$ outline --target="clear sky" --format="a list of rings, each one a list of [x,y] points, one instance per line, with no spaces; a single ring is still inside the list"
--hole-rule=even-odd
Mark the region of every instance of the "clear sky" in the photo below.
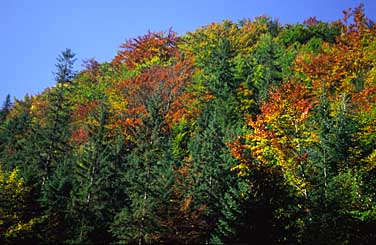
[[[22,99],[26,93],[34,95],[55,84],[52,73],[55,69],[56,57],[66,48],[71,48],[77,55],[77,69],[81,69],[82,61],[90,58],[94,58],[101,62],[110,61],[116,53],[120,44],[127,39],[145,34],[148,30],[155,31],[167,30],[171,27],[180,35],[204,25],[228,19],[235,21],[245,18],[252,18],[265,14],[278,19],[282,24],[302,22],[309,17],[316,16],[319,20],[330,21],[340,19],[342,15],[342,10],[358,6],[361,2],[365,4],[366,15],[376,21],[376,0],[226,0],[95,0],[0,0],[0,104],[4,101],[6,94]]]

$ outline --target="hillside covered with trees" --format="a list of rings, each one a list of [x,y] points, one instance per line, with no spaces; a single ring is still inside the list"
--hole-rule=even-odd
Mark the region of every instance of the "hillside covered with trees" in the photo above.
[[[87,60],[84,71],[74,72],[75,54],[68,48],[58,57],[55,74],[56,85],[37,95],[14,101],[7,97],[0,112],[0,244],[48,243],[203,244],[375,244],[376,234],[376,25],[364,15],[363,6],[345,12],[342,20],[330,23],[311,18],[301,24],[283,25],[270,17],[262,16],[248,21],[213,23],[181,36],[172,31],[147,33],[143,36],[127,40],[112,61],[101,64],[94,60]]]

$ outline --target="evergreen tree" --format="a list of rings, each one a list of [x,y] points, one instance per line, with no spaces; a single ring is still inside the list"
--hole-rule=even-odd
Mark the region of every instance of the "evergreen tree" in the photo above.
[[[319,140],[315,146],[310,149],[311,160],[314,164],[309,174],[312,187],[308,195],[310,202],[310,214],[308,224],[308,234],[315,234],[314,237],[307,236],[316,243],[324,243],[330,241],[334,243],[347,240],[351,233],[348,224],[349,220],[344,214],[352,209],[351,205],[357,202],[355,197],[357,192],[359,193],[359,181],[356,176],[356,169],[352,169],[352,165],[350,161],[350,149],[353,143],[352,136],[356,131],[356,125],[349,114],[347,109],[348,99],[345,95],[341,96],[337,110],[333,106],[329,101],[324,90],[324,92],[320,99],[315,118],[319,124],[318,134]],[[346,186],[352,186],[349,190]]]
[[[286,50],[282,46],[282,45],[273,38],[271,34],[268,33],[261,36],[259,41],[255,47],[253,56],[255,60],[255,64],[252,68],[253,70],[252,79],[257,89],[258,93],[258,98],[261,102],[267,100],[269,91],[272,86],[279,86],[282,81],[282,76],[283,62],[281,62],[286,54]]]
[[[218,40],[218,46],[212,51],[212,55],[205,67],[203,71],[208,79],[205,83],[209,92],[215,97],[206,104],[202,113],[197,122],[197,127],[189,145],[190,154],[192,158],[191,177],[194,184],[189,192],[192,193],[194,206],[197,210],[204,205],[205,209],[203,219],[205,225],[201,226],[202,239],[217,241],[229,234],[225,229],[231,229],[231,224],[226,224],[224,228],[226,216],[237,215],[228,213],[236,210],[226,210],[227,214],[222,213],[224,205],[232,205],[226,202],[232,202],[235,200],[230,198],[237,187],[237,181],[239,180],[236,175],[231,169],[235,163],[227,144],[235,138],[240,133],[242,122],[241,112],[239,114],[239,106],[236,94],[241,81],[231,75],[234,68],[230,61],[235,55],[229,43],[226,39],[222,38]]]
[[[35,96],[12,102],[8,94],[0,111],[0,243],[94,243],[231,244],[235,243],[286,244],[294,243],[321,244],[376,244],[376,134],[375,85],[376,31],[375,24],[364,16],[364,8],[361,4],[355,11],[345,11],[344,21],[327,23],[311,18],[300,24],[282,26],[265,16],[239,22],[226,21],[209,25],[181,37],[172,32],[151,33],[125,42],[112,62],[100,64],[92,59],[78,77],[74,70],[75,55],[68,48],[58,58],[54,75],[56,85]]]
[[[146,109],[146,113],[140,113],[139,118],[142,122],[141,126],[133,128],[135,142],[129,153],[126,160],[124,176],[124,185],[126,186],[129,199],[122,211],[117,214],[111,229],[113,234],[120,242],[133,243],[157,242],[163,240],[163,216],[168,215],[160,213],[164,204],[168,203],[171,189],[171,183],[173,176],[173,171],[170,150],[169,130],[165,120],[171,101],[166,101],[163,95],[167,89],[163,83],[162,87],[155,89],[143,102]]]
[[[0,124],[2,124],[4,122],[12,107],[11,98],[10,99],[10,94],[8,94],[0,111]]]
[[[31,97],[25,96],[24,100],[16,100],[13,109],[13,116],[0,125],[0,161],[3,163],[6,170],[11,170],[18,166],[23,176],[25,177],[25,169],[29,166],[30,161],[33,157],[33,149],[31,139],[31,135],[33,134],[32,127],[32,118],[30,114],[31,102]],[[26,183],[28,180],[26,177]]]
[[[43,207],[48,218],[47,224],[42,233],[46,242],[52,242],[60,240],[66,235],[67,211],[67,206],[69,202],[69,194],[72,188],[72,179],[69,173],[71,168],[71,150],[69,142],[70,138],[70,129],[71,107],[68,97],[74,76],[73,65],[75,61],[74,55],[69,48],[58,57],[56,66],[57,70],[55,74],[56,86],[50,89],[47,93],[48,103],[45,115],[45,121],[35,121],[34,126],[33,143],[35,152],[32,169],[36,170],[41,179],[37,181],[41,193],[39,199]]]
[[[75,155],[73,168],[74,172],[73,190],[71,195],[72,201],[69,207],[69,212],[74,223],[70,229],[70,234],[69,241],[76,243],[94,243],[97,241],[110,241],[109,226],[116,212],[118,211],[120,198],[117,194],[122,187],[117,180],[116,172],[121,170],[116,159],[119,153],[116,149],[118,144],[123,142],[117,142],[110,138],[107,127],[108,123],[108,110],[103,101],[95,113],[91,115],[93,124],[88,126],[86,130],[88,133],[88,140]]]
[[[53,88],[49,94],[49,106],[46,117],[47,121],[47,125],[42,128],[41,137],[40,142],[44,151],[42,163],[43,167],[42,167],[44,174],[42,184],[43,185],[53,172],[53,169],[56,168],[59,163],[63,163],[65,157],[69,151],[67,142],[70,137],[69,134],[69,120],[71,115],[69,102],[66,96],[72,83],[75,73],[73,70],[73,65],[75,61],[74,56],[75,56],[70,49],[66,49],[57,59],[58,63],[56,65],[57,71],[55,74],[55,79],[57,83],[55,88]]]

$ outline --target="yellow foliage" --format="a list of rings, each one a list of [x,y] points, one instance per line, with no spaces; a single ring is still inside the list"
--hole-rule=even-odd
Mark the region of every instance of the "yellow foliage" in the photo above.
[[[20,177],[17,169],[13,169],[12,171],[8,172],[4,172],[0,164],[0,199],[1,203],[6,205],[0,206],[0,235],[10,242],[14,239],[18,239],[28,232],[31,232],[36,223],[40,223],[46,217],[35,217],[25,221],[25,213],[27,213],[27,197],[31,189],[26,186],[22,177]]]
[[[376,150],[372,150],[374,151],[365,159],[366,165],[367,163],[366,168],[369,172],[370,171],[376,168]]]

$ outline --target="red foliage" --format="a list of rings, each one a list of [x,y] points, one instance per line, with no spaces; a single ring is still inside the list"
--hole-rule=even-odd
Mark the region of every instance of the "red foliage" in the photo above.
[[[313,101],[313,95],[311,91],[305,87],[302,83],[296,82],[286,82],[281,87],[271,91],[270,96],[270,100],[261,106],[261,114],[268,118],[273,117],[278,117],[287,114],[287,113],[301,121],[305,119],[309,111],[315,104]]]
[[[99,75],[99,71],[100,63],[93,58],[85,61],[84,60],[85,73],[89,75],[89,77],[96,81],[97,76]]]
[[[81,145],[82,144],[86,142],[87,142],[88,138],[88,134],[87,133],[84,129],[77,129],[72,132],[72,142],[75,144]]]
[[[76,122],[77,121],[85,120],[91,112],[95,110],[98,106],[98,101],[94,100],[95,101],[91,101],[85,104],[78,104],[76,107],[76,109],[73,114],[73,118]]]
[[[156,56],[160,58],[163,61],[175,56],[177,52],[176,46],[177,38],[178,40],[176,33],[170,30],[167,32],[149,32],[145,35],[137,38],[127,40],[125,43],[120,46],[123,50],[118,51],[117,56],[113,59],[114,64],[118,64],[125,63],[128,69],[134,69],[138,63],[139,64],[144,63]]]
[[[369,52],[370,48],[368,45],[373,42],[376,31],[376,25],[371,25],[364,13],[363,5],[361,5],[353,11],[349,10],[344,12],[344,20],[340,23],[342,28],[341,36],[338,37],[336,43],[332,45],[325,43],[319,54],[312,53],[299,56],[296,61],[295,69],[300,72],[304,73],[312,82],[314,87],[318,90],[324,88],[327,90],[325,92],[328,97],[334,96],[339,92],[345,92],[349,94],[354,94],[358,92],[359,88],[353,82],[357,80],[364,80],[364,76],[369,72],[372,66],[372,56]],[[346,22],[352,17],[354,22],[350,24]]]
[[[306,20],[303,22],[304,24],[309,26],[313,26],[318,24],[318,21],[315,16],[313,17],[311,17]]]
[[[127,118],[122,121],[127,126],[140,126],[142,122],[141,118],[150,116],[150,112],[147,107],[148,100],[153,97],[158,98],[157,113],[163,117],[166,121],[169,124],[180,119],[186,112],[185,104],[192,98],[189,93],[186,93],[185,88],[190,84],[190,80],[192,76],[193,70],[191,61],[187,59],[180,59],[176,64],[169,66],[154,66],[144,70],[138,75],[121,83],[118,88],[122,92],[127,103]]]
[[[355,106],[354,107],[355,111],[369,112],[370,111],[373,109],[374,109],[374,105],[376,104],[376,87],[374,86],[370,86],[357,93],[352,97],[352,101]]]

